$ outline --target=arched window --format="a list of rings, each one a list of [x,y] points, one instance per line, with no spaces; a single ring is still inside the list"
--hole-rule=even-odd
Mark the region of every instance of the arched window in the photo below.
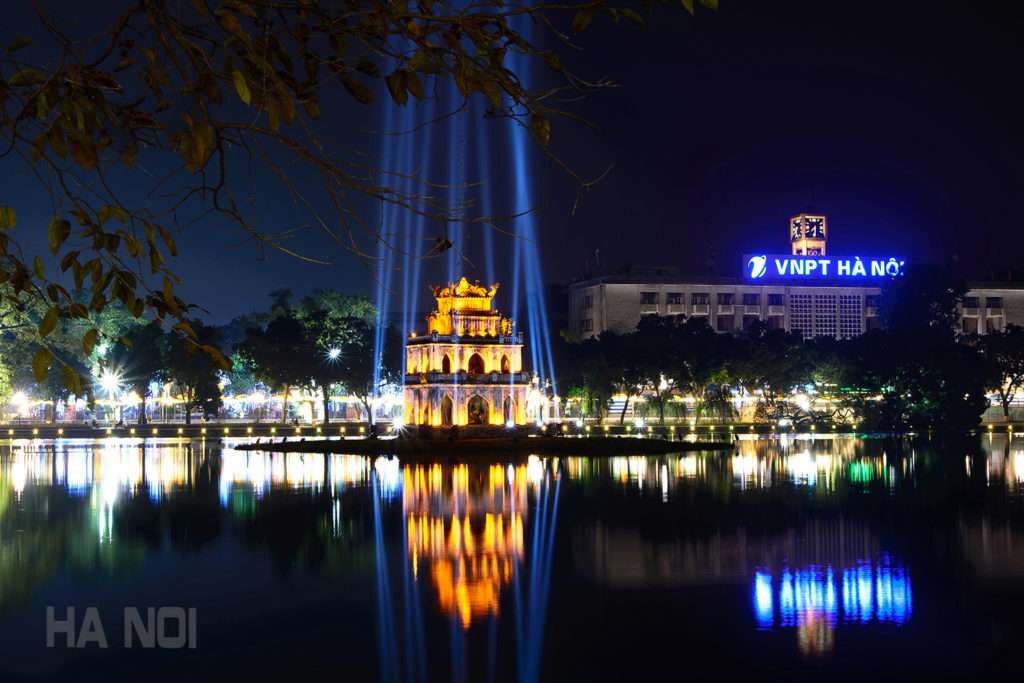
[[[511,369],[510,360],[507,355],[503,355],[501,359],[501,374],[511,374]]]
[[[441,370],[443,374],[451,374],[451,360],[449,356],[445,354],[442,361],[442,366]]]
[[[479,354],[475,353],[469,358],[468,365],[468,372],[471,374],[483,374],[485,371],[485,366],[483,358]]]
[[[475,395],[470,398],[467,406],[468,424],[473,425],[489,424],[489,407],[487,401],[479,395]]]
[[[453,401],[449,396],[445,396],[441,402],[441,424],[444,426],[449,426],[453,425]]]
[[[503,422],[507,424],[515,421],[514,410],[514,404],[511,397],[505,397],[503,404]]]

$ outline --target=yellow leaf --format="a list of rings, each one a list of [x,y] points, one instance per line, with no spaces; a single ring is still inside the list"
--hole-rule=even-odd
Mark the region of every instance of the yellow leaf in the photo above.
[[[373,93],[365,84],[353,78],[346,76],[341,76],[340,78],[345,89],[359,102],[363,104],[370,104],[373,100]]]
[[[249,105],[251,101],[251,94],[245,76],[241,71],[237,69],[233,71],[232,76],[236,91],[240,99],[247,105]]]
[[[91,355],[97,339],[98,331],[95,327],[85,332],[82,340],[83,350],[86,356]]]
[[[47,311],[39,326],[39,333],[41,337],[45,337],[51,333],[57,324],[60,312],[58,307],[54,306]]]
[[[531,130],[543,146],[547,146],[550,139],[550,122],[542,116],[536,114],[531,117],[530,126]]]
[[[409,71],[411,72],[406,72],[406,86],[409,92],[410,92],[418,99],[422,100],[424,96],[424,88],[422,82],[416,73]]]
[[[13,207],[7,206],[0,206],[0,229],[8,229],[16,227],[16,215]]]
[[[76,396],[82,396],[82,379],[78,372],[66,365],[62,369],[62,379],[64,387],[72,394]]]
[[[52,254],[56,254],[64,242],[69,237],[71,230],[71,226],[69,221],[55,217],[49,222],[48,237],[49,247]]]
[[[176,245],[171,235],[164,227],[157,225],[157,230],[172,256],[178,256]]]
[[[404,71],[396,70],[385,78],[386,83],[393,100],[399,105],[403,105],[407,102],[408,96],[405,85]]]
[[[41,382],[45,381],[51,364],[51,352],[47,349],[42,347],[35,355],[32,362],[33,374],[36,381]]]
[[[159,249],[154,246],[150,248],[150,258],[151,270],[154,274],[158,271],[164,262],[162,254]]]
[[[218,20],[221,26],[229,33],[237,35],[244,35],[239,20],[230,12],[222,9],[219,13]]]
[[[18,37],[8,45],[7,49],[10,53],[24,48],[32,44],[32,39],[28,37]]]
[[[314,120],[319,118],[320,114],[319,106],[316,100],[311,99],[303,100],[303,105],[308,116]]]

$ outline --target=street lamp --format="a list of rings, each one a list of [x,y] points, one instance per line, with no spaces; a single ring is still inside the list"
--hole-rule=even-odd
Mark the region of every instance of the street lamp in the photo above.
[[[105,368],[100,378],[100,384],[110,400],[116,403],[118,395],[121,389],[121,377],[120,373]],[[112,421],[114,421],[114,409],[113,405],[111,409],[112,415]],[[120,406],[118,404],[117,409],[119,413]],[[119,419],[119,415],[115,416]]]

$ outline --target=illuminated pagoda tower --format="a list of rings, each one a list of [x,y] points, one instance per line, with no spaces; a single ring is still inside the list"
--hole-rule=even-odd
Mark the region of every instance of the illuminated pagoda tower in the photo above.
[[[456,283],[450,283],[444,288],[432,287],[437,309],[428,314],[426,335],[411,332],[406,345],[406,374],[404,386],[404,414],[406,424],[435,426],[472,425],[521,425],[527,423],[526,400],[529,378],[522,370],[522,335],[514,330],[514,322],[492,309],[492,302],[499,285],[484,286],[463,277]]]
[[[802,256],[826,256],[827,228],[827,217],[823,215],[815,215],[803,213],[790,218],[790,236],[793,255]]]

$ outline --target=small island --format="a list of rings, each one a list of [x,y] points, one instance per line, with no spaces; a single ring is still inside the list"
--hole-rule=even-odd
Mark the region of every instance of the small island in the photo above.
[[[524,434],[483,436],[472,434],[462,438],[428,438],[400,436],[393,438],[301,439],[245,443],[233,446],[234,450],[316,453],[338,453],[372,455],[423,456],[463,456],[477,454],[492,456],[497,453],[558,455],[605,456],[658,454],[695,451],[732,451],[735,445],[728,442],[696,441],[673,441],[661,439],[622,437],[593,437],[581,438]]]

